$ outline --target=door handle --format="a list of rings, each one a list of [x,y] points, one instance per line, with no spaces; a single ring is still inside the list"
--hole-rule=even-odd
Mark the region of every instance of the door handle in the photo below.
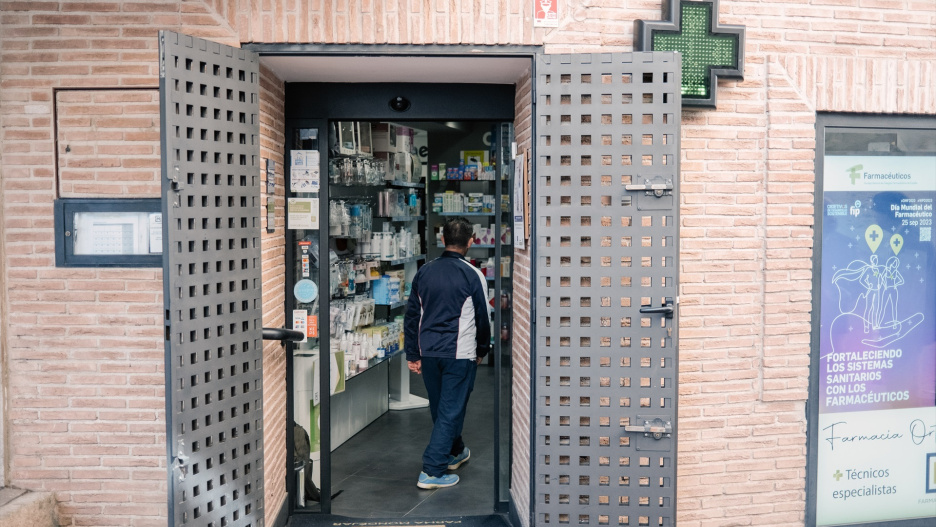
[[[283,328],[262,328],[262,338],[265,340],[275,340],[297,342],[301,341],[306,337],[302,332]]]
[[[665,299],[664,306],[660,307],[641,307],[639,310],[640,313],[649,313],[647,314],[659,313],[664,314],[666,318],[672,318],[674,313],[673,301],[672,297],[666,297]]]

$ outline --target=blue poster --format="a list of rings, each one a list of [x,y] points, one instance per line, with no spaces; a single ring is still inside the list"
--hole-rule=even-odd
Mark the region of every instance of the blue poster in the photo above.
[[[936,516],[936,494],[927,491],[930,456],[936,453],[936,244],[933,240],[933,209],[936,196],[936,157],[910,156],[825,156],[821,258],[819,390],[819,442],[817,522],[820,526]]]

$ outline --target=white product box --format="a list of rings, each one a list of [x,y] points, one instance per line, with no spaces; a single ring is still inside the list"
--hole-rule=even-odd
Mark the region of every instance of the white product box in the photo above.
[[[397,152],[397,126],[391,123],[371,123],[371,139],[373,152]]]

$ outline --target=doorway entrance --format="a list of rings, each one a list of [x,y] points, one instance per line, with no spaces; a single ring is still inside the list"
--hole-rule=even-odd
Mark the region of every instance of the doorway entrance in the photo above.
[[[473,515],[506,512],[509,492],[511,362],[510,358],[512,241],[510,229],[514,95],[513,85],[367,83],[290,83],[286,89],[287,261],[286,281],[287,310],[295,327],[305,327],[308,338],[295,346],[287,360],[287,412],[296,427],[288,436],[288,490],[292,512],[320,512],[354,517],[387,518]],[[432,428],[421,379],[407,370],[400,339],[408,284],[420,265],[440,255],[438,229],[449,216],[463,216],[475,226],[475,244],[466,257],[485,274],[492,311],[493,352],[480,370],[468,411],[464,437],[472,452],[472,461],[461,470],[463,481],[454,488],[426,492],[415,487],[424,448]]]

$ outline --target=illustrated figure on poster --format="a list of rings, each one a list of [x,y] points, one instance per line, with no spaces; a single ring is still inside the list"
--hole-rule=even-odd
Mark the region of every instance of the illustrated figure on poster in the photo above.
[[[842,345],[847,348],[856,344],[851,336],[852,329],[860,321],[863,332],[862,344],[877,348],[883,348],[901,339],[923,321],[924,317],[922,313],[916,313],[901,321],[898,311],[898,288],[905,283],[899,269],[899,259],[895,256],[888,259],[885,265],[879,265],[878,255],[871,255],[868,261],[860,260],[852,260],[846,267],[835,272],[832,281],[839,293],[839,315],[832,321],[831,334],[831,342],[833,350]]]
[[[904,280],[899,270],[899,259],[895,256],[888,259],[883,272],[880,277],[881,287],[880,306],[878,310],[877,327],[894,327],[900,323],[897,317],[898,287],[904,284]]]
[[[878,265],[878,258],[875,254],[870,256],[870,265],[865,266],[864,270],[860,276],[859,282],[866,288],[865,296],[865,305],[863,313],[863,322],[864,333],[868,333],[872,325],[872,321],[876,319],[876,314],[879,309],[879,303],[881,284],[881,277],[880,268]]]

